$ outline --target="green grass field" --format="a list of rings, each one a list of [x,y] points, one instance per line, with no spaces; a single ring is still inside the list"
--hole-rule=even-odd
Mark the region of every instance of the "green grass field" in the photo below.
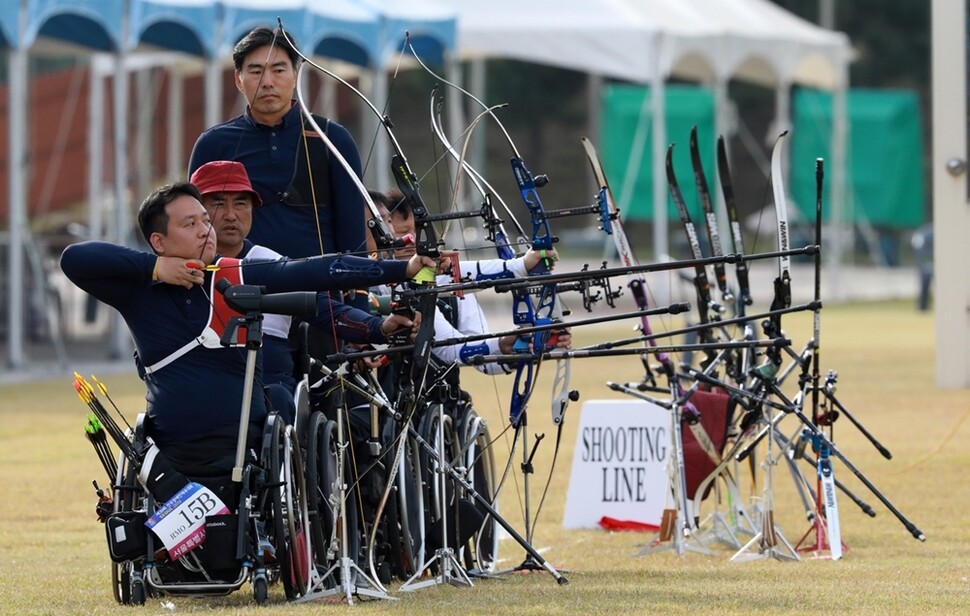
[[[917,313],[910,302],[826,306],[822,314],[821,369],[839,371],[838,398],[895,457],[887,462],[844,418],[835,424],[835,442],[848,459],[908,518],[926,534],[926,543],[918,542],[858,479],[836,460],[836,476],[877,511],[871,519],[840,494],[841,528],[848,551],[841,562],[825,560],[730,562],[734,549],[715,547],[714,555],[664,553],[634,556],[652,534],[602,531],[562,531],[561,526],[580,404],[591,399],[625,397],[604,387],[605,380],[636,380],[641,376],[637,358],[573,360],[573,386],[583,393],[566,418],[561,451],[533,542],[550,562],[566,571],[570,584],[559,587],[548,573],[518,573],[476,582],[474,588],[436,587],[395,595],[399,601],[357,602],[353,608],[325,603],[286,605],[279,587],[272,588],[269,606],[256,607],[247,589],[225,598],[150,598],[142,609],[114,604],[103,526],[95,520],[92,478],[104,483],[104,473],[82,431],[86,409],[72,389],[72,375],[0,388],[0,459],[4,476],[0,513],[0,614],[258,613],[263,614],[319,613],[351,608],[359,613],[487,614],[631,613],[686,614],[871,613],[967,613],[970,609],[970,484],[963,475],[970,467],[970,391],[937,391],[934,376],[934,326],[931,314]],[[507,422],[505,411],[511,379],[496,380],[469,372],[463,379],[495,436]],[[789,540],[795,543],[809,527],[787,472],[776,473],[775,522]],[[143,406],[141,385],[134,376],[103,377],[115,401],[132,418]],[[547,408],[552,365],[543,367],[531,407],[530,430],[555,436]],[[522,530],[521,483],[509,479],[501,497],[501,510],[516,529]],[[798,348],[811,336],[811,314],[785,316],[785,330]],[[532,490],[536,500],[548,474],[554,437],[539,447]],[[600,327],[576,334],[576,346],[629,334],[629,329]],[[509,538],[501,543],[502,568],[520,563],[526,553]],[[499,462],[504,466],[509,440],[500,437],[496,444]],[[781,426],[787,434],[795,429],[795,420],[786,418]],[[174,612],[160,602],[172,601]]]

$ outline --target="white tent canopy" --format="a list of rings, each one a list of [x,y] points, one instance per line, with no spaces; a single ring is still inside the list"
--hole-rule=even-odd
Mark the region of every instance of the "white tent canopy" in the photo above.
[[[532,2],[517,0],[471,0],[455,4],[458,15],[459,54],[465,59],[493,58],[500,57],[594,73],[620,79],[640,81],[650,72],[654,46],[651,33],[646,32],[635,12],[608,0],[555,0]]]
[[[826,89],[838,88],[851,51],[846,35],[821,28],[790,14],[768,0],[544,0],[524,3],[516,0],[469,0],[457,4],[459,52],[462,58],[505,57],[577,70],[647,84],[659,75],[701,80],[723,75],[767,85],[783,80]]]
[[[526,2],[519,0],[467,0],[455,5],[458,12],[459,54],[468,59],[501,57],[551,65],[652,86],[651,107],[643,112],[652,121],[653,149],[654,204],[666,203],[663,163],[667,139],[664,126],[663,91],[665,82],[672,77],[699,81],[714,87],[717,113],[716,126],[719,134],[729,132],[727,82],[738,79],[776,88],[776,128],[780,131],[790,127],[790,89],[793,83],[831,90],[835,93],[835,120],[833,124],[833,220],[841,220],[846,135],[845,100],[851,51],[846,35],[822,29],[791,14],[767,0],[546,0]],[[654,244],[655,254],[667,254],[665,208],[655,207]],[[841,252],[836,246],[831,260],[839,261]]]

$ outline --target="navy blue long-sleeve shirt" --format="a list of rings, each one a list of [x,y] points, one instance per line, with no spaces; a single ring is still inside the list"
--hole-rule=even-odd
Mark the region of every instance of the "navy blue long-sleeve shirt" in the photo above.
[[[166,357],[200,334],[209,319],[210,301],[207,294],[212,273],[207,272],[205,284],[188,288],[151,281],[156,255],[104,242],[91,241],[70,245],[62,254],[60,267],[73,283],[96,298],[118,310],[130,329],[141,366],[151,365]],[[188,441],[239,424],[246,359],[246,350],[238,348],[211,349],[199,346],[163,368],[145,376],[147,411],[153,426],[153,436],[159,445]],[[265,286],[267,293],[356,288],[406,279],[406,263],[353,257],[339,257],[276,262],[243,260],[245,283]],[[261,392],[255,387],[251,403],[251,422],[260,426],[265,416],[265,406]],[[261,379],[261,366],[258,362],[256,369],[257,380]]]
[[[248,237],[256,244],[265,246],[291,258],[298,258],[336,252],[359,253],[366,250],[363,198],[353,181],[334,156],[328,156],[329,195],[317,194],[318,207],[296,206],[283,202],[296,170],[296,156],[304,137],[300,108],[294,106],[283,118],[279,125],[270,127],[256,122],[248,112],[205,130],[196,141],[189,161],[189,176],[205,163],[217,160],[239,161],[245,166],[253,187],[260,196],[264,206],[254,209],[252,229]],[[328,138],[347,161],[359,179],[362,175],[359,151],[350,133],[340,124],[330,121],[326,130]],[[351,303],[361,309],[366,309],[366,294],[359,294],[359,298]],[[319,140],[319,136],[307,134],[307,139]]]

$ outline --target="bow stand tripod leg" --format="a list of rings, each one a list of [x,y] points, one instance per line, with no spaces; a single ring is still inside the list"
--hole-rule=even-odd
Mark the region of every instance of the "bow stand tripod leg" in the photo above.
[[[768,406],[759,401],[763,419],[768,426],[766,434],[766,451],[762,467],[764,476],[763,485],[763,510],[761,514],[760,531],[730,558],[731,562],[745,562],[770,558],[778,560],[801,560],[797,553],[774,523],[773,509],[774,471],[777,461],[773,449],[776,438],[774,433],[773,420],[768,414]]]
[[[791,405],[791,411],[801,422],[805,429],[815,438],[819,439],[821,444],[827,447],[830,456],[834,457],[840,461],[846,469],[856,476],[893,514],[913,537],[920,541],[925,541],[925,536],[921,530],[896,508],[890,500],[862,473],[855,466],[818,427],[806,416],[799,406]],[[773,384],[769,384],[774,394],[780,398],[784,399],[784,394],[776,389]]]
[[[500,514],[493,504],[495,495],[483,495],[456,469],[451,465],[445,465],[444,470],[451,475],[453,480],[460,485],[464,493],[472,497],[486,513],[488,517],[494,519],[527,553],[530,560],[552,575],[559,585],[568,585],[568,579],[542,557],[540,553]],[[413,425],[408,424],[408,430],[420,446],[433,455],[436,455],[436,448],[421,437]],[[504,572],[495,572],[488,577],[492,577]]]
[[[530,488],[530,475],[534,473],[533,460],[537,452],[539,444],[545,436],[542,432],[536,436],[531,448],[528,447],[528,409],[524,407],[519,417],[519,424],[516,430],[516,438],[521,440],[522,446],[522,462],[520,466],[523,477],[523,517],[525,528],[525,542],[531,545],[534,541],[531,509]],[[508,573],[526,571],[541,571],[545,568],[527,551],[525,558],[520,564],[514,567],[494,572],[492,575],[500,575]]]
[[[670,410],[671,430],[671,451],[667,461],[668,475],[668,485],[666,491],[666,504],[661,522],[661,529],[654,541],[643,548],[635,555],[639,556],[672,550],[682,557],[687,550],[710,555],[710,549],[696,541],[690,541],[696,533],[697,529],[690,500],[687,494],[685,469],[683,453],[682,416],[683,403],[678,396],[677,380],[671,379],[671,402],[652,401]]]

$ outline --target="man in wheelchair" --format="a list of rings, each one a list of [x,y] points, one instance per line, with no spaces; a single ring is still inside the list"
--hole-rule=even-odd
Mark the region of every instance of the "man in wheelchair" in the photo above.
[[[171,183],[152,192],[141,205],[137,220],[152,253],[92,240],[69,246],[60,258],[63,272],[81,289],[118,310],[128,326],[135,345],[136,366],[147,387],[145,420],[142,424],[137,458],[120,464],[114,498],[117,512],[125,513],[108,529],[116,567],[116,598],[123,602],[143,602],[148,591],[180,593],[227,593],[239,587],[252,571],[256,600],[266,599],[266,580],[277,574],[291,599],[299,594],[306,567],[300,544],[302,465],[286,426],[271,412],[261,392],[262,366],[258,353],[246,353],[247,333],[260,319],[239,318],[217,289],[242,283],[269,294],[310,290],[350,289],[411,278],[432,261],[417,256],[407,262],[381,261],[345,256],[299,260],[228,259],[216,257],[216,241],[198,190],[189,183]],[[222,507],[199,508],[200,503],[211,504],[210,494],[226,507],[237,530],[229,522],[228,557],[212,555],[223,520],[213,520],[211,534],[200,547],[174,557],[154,533],[145,532],[145,518],[167,507],[175,515],[198,517]],[[180,509],[175,497],[190,499]],[[240,468],[240,453],[244,453],[246,463]],[[239,433],[250,435],[244,442]]]

